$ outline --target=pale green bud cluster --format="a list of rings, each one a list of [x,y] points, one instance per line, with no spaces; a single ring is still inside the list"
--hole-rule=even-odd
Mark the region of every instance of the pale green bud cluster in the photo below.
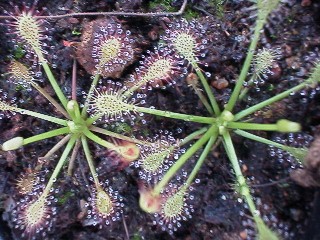
[[[3,151],[7,151],[16,150],[21,147],[22,147],[24,142],[24,138],[20,137],[17,137],[13,138],[3,143],[1,148]]]

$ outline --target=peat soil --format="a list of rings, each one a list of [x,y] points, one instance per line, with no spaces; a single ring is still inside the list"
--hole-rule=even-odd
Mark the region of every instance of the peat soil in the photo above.
[[[208,158],[198,176],[199,182],[194,184],[192,204],[194,211],[190,220],[183,222],[182,227],[172,234],[153,224],[153,217],[139,210],[138,201],[138,171],[133,166],[120,171],[103,157],[104,151],[92,144],[101,176],[105,175],[124,198],[122,220],[101,229],[85,220],[85,210],[80,206],[89,198],[80,169],[88,172],[83,155],[79,156],[78,170],[75,170],[75,177],[69,179],[64,172],[55,185],[59,189],[56,219],[52,231],[47,234],[48,239],[93,239],[97,240],[110,239],[213,239],[222,240],[255,239],[254,224],[245,205],[233,189],[234,177],[223,147],[218,147]],[[319,189],[315,187],[301,187],[289,175],[300,167],[289,154],[239,137],[234,139],[243,172],[249,179],[257,205],[266,223],[284,239],[320,239],[319,227]],[[278,49],[281,54],[271,70],[273,74],[269,74],[255,85],[244,100],[237,106],[238,110],[263,100],[295,85],[307,78],[314,63],[320,57],[320,1],[301,1],[287,0],[271,15],[259,45],[259,49],[266,48]],[[208,64],[202,68],[211,74],[209,81],[221,105],[227,101],[239,73],[247,51],[254,22],[255,12],[250,1],[230,0],[218,7],[212,3],[225,1],[193,0],[189,2],[184,16],[190,19],[195,18],[206,26],[208,40],[212,43],[202,61]],[[253,116],[257,122],[271,123],[280,118],[285,118],[302,123],[303,132],[295,134],[260,133],[265,137],[294,146],[308,146],[319,132],[320,112],[320,87],[297,93]],[[28,145],[22,149],[0,154],[0,240],[20,239],[15,230],[15,224],[9,214],[19,198],[15,186],[18,176],[33,167],[38,157],[45,155],[58,139],[50,139],[42,142]],[[47,34],[52,36],[48,53],[49,62],[55,66],[54,73],[65,92],[69,95],[74,52],[71,47],[65,47],[66,43],[79,42],[83,25],[102,16],[94,16],[48,20],[49,29]],[[135,12],[154,12],[179,9],[182,0],[147,1],[137,0],[87,0],[65,0],[49,1],[39,0],[37,7],[44,10],[44,15],[54,15],[75,12],[91,12],[121,10]],[[13,35],[7,34],[7,24],[0,24],[0,64],[1,78],[0,87],[23,108],[50,114],[54,113],[52,107],[34,91],[29,92],[6,81],[6,69],[11,56],[18,57],[19,52],[12,42]],[[184,81],[179,81],[175,86],[152,91],[148,99],[149,104],[161,109],[173,110],[181,113],[206,114],[197,97]],[[144,53],[158,42],[164,25],[174,18],[165,18],[125,17],[121,16],[117,18],[139,39],[139,52]],[[49,124],[27,116],[14,115],[0,120],[0,143],[16,136],[28,137],[53,128],[53,124]],[[195,124],[165,119],[146,119],[148,124],[137,123],[131,131],[136,134],[157,133],[154,129],[171,131],[176,138],[182,138],[200,126]],[[81,99],[83,91],[88,91],[90,75],[78,64],[77,80],[78,84],[78,98]],[[20,0],[0,1],[0,13],[14,12],[14,6],[23,7]],[[122,81],[138,64],[133,64],[125,70],[117,81]],[[48,83],[43,75],[44,81],[40,83],[46,90],[51,91]],[[47,165],[48,170],[53,168],[57,158]],[[28,6],[32,1],[25,1]]]

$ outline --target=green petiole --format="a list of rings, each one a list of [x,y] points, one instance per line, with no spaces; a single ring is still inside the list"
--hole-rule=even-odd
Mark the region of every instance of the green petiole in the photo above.
[[[62,128],[61,128],[53,130],[40,134],[27,138],[26,137],[23,141],[23,145],[26,145],[35,142],[39,141],[53,137],[69,133],[70,131],[68,127],[64,127]]]
[[[212,125],[205,134],[190,147],[171,167],[166,173],[158,184],[155,186],[153,191],[154,195],[159,195],[160,193],[169,182],[171,179],[177,172],[186,162],[188,159],[194,155],[196,151],[197,151],[213,136],[217,135],[218,131],[218,128],[214,125]]]

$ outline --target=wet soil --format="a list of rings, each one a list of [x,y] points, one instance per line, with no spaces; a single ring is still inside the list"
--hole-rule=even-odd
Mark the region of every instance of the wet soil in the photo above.
[[[192,197],[193,213],[191,219],[183,223],[182,227],[172,234],[153,224],[153,218],[139,209],[138,202],[139,197],[138,190],[139,179],[137,169],[131,166],[120,171],[116,164],[103,157],[103,150],[95,145],[90,145],[95,153],[100,176],[104,176],[123,198],[124,207],[121,220],[101,229],[85,221],[85,210],[80,208],[89,196],[83,172],[88,172],[83,154],[79,156],[74,176],[70,179],[65,172],[61,174],[55,186],[60,191],[56,196],[57,213],[55,223],[47,238],[52,239],[202,239],[230,240],[255,238],[254,224],[245,205],[233,189],[234,179],[230,164],[222,147],[218,147],[208,158],[197,177],[200,181],[193,186]],[[287,153],[235,136],[234,141],[243,172],[249,178],[256,204],[266,223],[284,239],[320,239],[319,229],[319,189],[315,187],[303,188],[290,178],[290,173],[301,167]],[[320,4],[316,1],[301,1],[287,0],[271,15],[258,48],[278,48],[282,53],[272,70],[273,74],[265,77],[263,83],[259,83],[252,88],[248,95],[237,107],[237,111],[283,91],[307,78],[314,63],[320,56],[320,39],[319,16]],[[254,22],[255,12],[250,1],[232,0],[218,7],[212,4],[212,0],[189,1],[184,17],[195,18],[207,27],[207,37],[212,44],[202,61],[207,63],[203,70],[211,73],[209,80],[218,99],[219,103],[223,104],[227,101],[239,73],[247,51]],[[280,118],[285,118],[302,123],[302,133],[293,134],[260,133],[265,137],[294,146],[309,146],[315,135],[319,134],[320,108],[320,89],[316,88],[302,91],[294,94],[287,99],[255,115],[256,121],[271,123]],[[28,145],[22,149],[0,154],[0,212],[3,216],[0,220],[0,239],[21,239],[9,214],[19,198],[15,186],[18,175],[34,167],[37,157],[45,155],[58,139],[50,139],[41,142]],[[52,36],[50,43],[55,49],[48,49],[49,62],[55,66],[54,73],[66,94],[71,95],[71,78],[73,58],[75,54],[72,47],[65,47],[66,43],[79,42],[84,24],[102,17],[94,16],[48,20],[48,35]],[[121,10],[137,12],[165,11],[169,3],[171,11],[178,10],[182,0],[167,0],[158,5],[153,1],[132,0],[128,1],[100,0],[89,1],[73,0],[43,1],[39,0],[38,9],[45,8],[44,14],[53,15],[75,12],[89,12]],[[175,85],[164,90],[156,88],[148,98],[148,104],[161,109],[206,116],[205,110],[192,90],[181,80]],[[173,18],[152,17],[154,18],[120,16],[115,20],[123,23],[139,40],[137,47],[142,54],[153,47],[158,41],[164,25],[169,23]],[[55,125],[26,116],[15,115],[0,120],[0,143],[15,136],[28,137],[54,128]],[[151,135],[160,130],[168,130],[177,138],[183,138],[200,126],[182,121],[146,117],[147,125],[138,122],[131,131],[135,134]],[[20,107],[52,115],[54,110],[45,100],[34,91],[28,92],[6,81],[7,77],[1,74],[0,88],[7,92],[11,98],[16,98]],[[11,55],[17,57],[17,50],[13,50],[12,35],[7,35],[7,25],[0,25],[0,71],[4,74]],[[84,68],[78,65],[77,79],[78,87],[77,97],[81,100],[83,91],[88,91],[90,76]],[[0,11],[2,15],[7,11],[12,12],[15,5],[23,7],[19,0],[9,2],[0,1]],[[139,63],[133,63],[115,80],[121,82]],[[45,166],[50,171],[58,159],[58,155]],[[50,92],[49,84],[44,80],[41,85]],[[196,159],[193,159],[185,170],[189,170]]]

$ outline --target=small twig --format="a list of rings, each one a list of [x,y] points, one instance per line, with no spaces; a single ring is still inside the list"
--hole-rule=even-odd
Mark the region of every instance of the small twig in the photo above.
[[[41,165],[44,161],[49,160],[50,157],[57,151],[66,144],[69,140],[71,136],[69,133],[68,135],[67,135],[61,139],[58,143],[51,148],[51,150],[49,150],[45,156],[41,157],[38,158],[39,164]]]
[[[68,175],[71,176],[72,176],[73,169],[74,163],[76,159],[79,149],[80,145],[80,141],[78,140],[77,140],[74,148],[73,149],[72,154],[69,161],[68,170]]]
[[[209,16],[214,17],[214,15],[200,7],[194,6],[192,8],[204,13],[205,14]]]
[[[254,188],[267,187],[280,184],[289,180],[290,178],[291,177],[287,177],[276,181],[273,181],[269,183],[259,184],[255,184],[251,185],[250,183],[250,187]]]
[[[110,12],[93,12],[73,13],[63,14],[59,15],[47,16],[34,16],[34,18],[39,19],[52,19],[70,17],[75,17],[92,16],[96,16],[100,15],[105,16],[132,16],[149,17],[153,17],[176,16],[181,15],[184,11],[186,7],[187,3],[187,0],[184,0],[182,5],[179,11],[175,12],[151,12],[145,13],[139,12],[137,13],[131,12],[116,11]],[[12,16],[0,16],[0,19],[13,19],[16,17]]]
[[[80,172],[82,176],[82,178],[84,181],[86,186],[90,186],[90,184],[87,178],[87,173],[86,175],[84,167],[81,161],[81,158],[76,158],[79,166]],[[88,189],[90,193],[91,196],[93,196],[92,188],[89,187]],[[83,159],[83,156],[82,157]]]
[[[126,235],[126,240],[130,240],[129,234],[127,226],[124,215],[122,214],[123,223]]]
[[[74,59],[73,62],[72,77],[72,100],[76,100],[74,101],[78,100],[76,98],[76,86],[77,66],[76,59]]]

